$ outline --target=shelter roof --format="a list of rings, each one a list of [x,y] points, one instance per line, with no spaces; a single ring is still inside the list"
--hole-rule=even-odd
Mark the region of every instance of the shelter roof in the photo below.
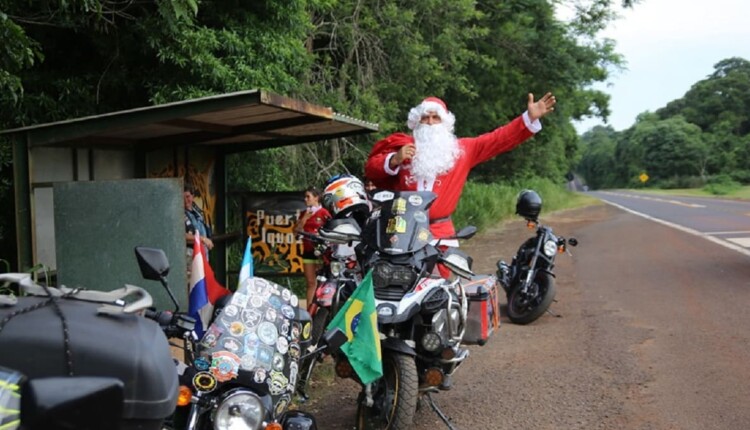
[[[26,134],[25,139],[30,146],[125,148],[148,150],[175,145],[221,145],[226,152],[254,150],[344,137],[378,131],[378,125],[336,113],[330,108],[260,90],[249,90],[98,115],[1,131],[0,136],[11,136]]]

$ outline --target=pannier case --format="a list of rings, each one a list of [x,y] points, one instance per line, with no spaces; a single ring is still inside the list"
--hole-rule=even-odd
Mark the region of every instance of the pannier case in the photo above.
[[[471,281],[464,285],[469,304],[466,329],[462,343],[484,345],[495,330],[499,328],[500,320],[497,291],[497,278],[493,275],[477,275],[471,279]]]
[[[162,421],[174,411],[179,387],[176,370],[166,337],[155,322],[141,316],[124,314],[114,316],[96,314],[100,304],[69,299],[56,300],[68,325],[73,376],[102,376],[119,378],[124,384],[124,397],[122,429],[160,429]],[[30,379],[43,377],[68,376],[62,322],[52,306],[46,306],[18,314],[9,319],[0,332],[0,365],[19,371]],[[49,299],[45,297],[24,296],[14,306],[0,307],[0,322],[11,314]]]

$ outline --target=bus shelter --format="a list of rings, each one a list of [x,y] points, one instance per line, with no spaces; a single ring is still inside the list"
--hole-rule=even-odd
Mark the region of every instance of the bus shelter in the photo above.
[[[110,290],[141,279],[133,255],[133,244],[165,248],[174,268],[185,263],[184,215],[182,211],[182,178],[188,178],[200,195],[200,203],[219,237],[226,232],[227,220],[226,160],[229,154],[348,137],[377,131],[377,125],[336,113],[330,108],[260,90],[250,90],[2,131],[0,136],[13,144],[17,270],[23,270],[42,265],[71,283],[92,288]],[[225,279],[227,259],[225,246],[220,241],[210,256],[218,279]],[[185,270],[173,270],[169,277],[170,283],[186,284]]]

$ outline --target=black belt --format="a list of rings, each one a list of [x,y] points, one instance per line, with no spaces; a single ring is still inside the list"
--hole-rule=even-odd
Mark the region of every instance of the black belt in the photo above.
[[[451,221],[451,216],[448,216],[440,218],[432,219],[431,219],[429,223],[431,224],[435,224],[448,221]]]

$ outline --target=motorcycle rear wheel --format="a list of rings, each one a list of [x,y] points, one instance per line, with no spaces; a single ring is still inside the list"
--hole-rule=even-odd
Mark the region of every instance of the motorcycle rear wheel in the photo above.
[[[405,430],[411,428],[416,410],[418,397],[418,378],[415,360],[412,356],[390,352],[383,352],[383,377],[375,382],[372,390],[374,403],[372,407],[366,407],[365,398],[364,390],[360,395],[358,400],[357,421],[357,430],[364,430],[384,429],[389,430]]]
[[[533,281],[526,294],[521,293],[521,284],[514,286],[508,296],[508,317],[514,324],[524,325],[528,324],[536,320],[544,314],[550,306],[554,299],[556,294],[556,290],[554,277],[548,273],[544,272],[538,272]]]

